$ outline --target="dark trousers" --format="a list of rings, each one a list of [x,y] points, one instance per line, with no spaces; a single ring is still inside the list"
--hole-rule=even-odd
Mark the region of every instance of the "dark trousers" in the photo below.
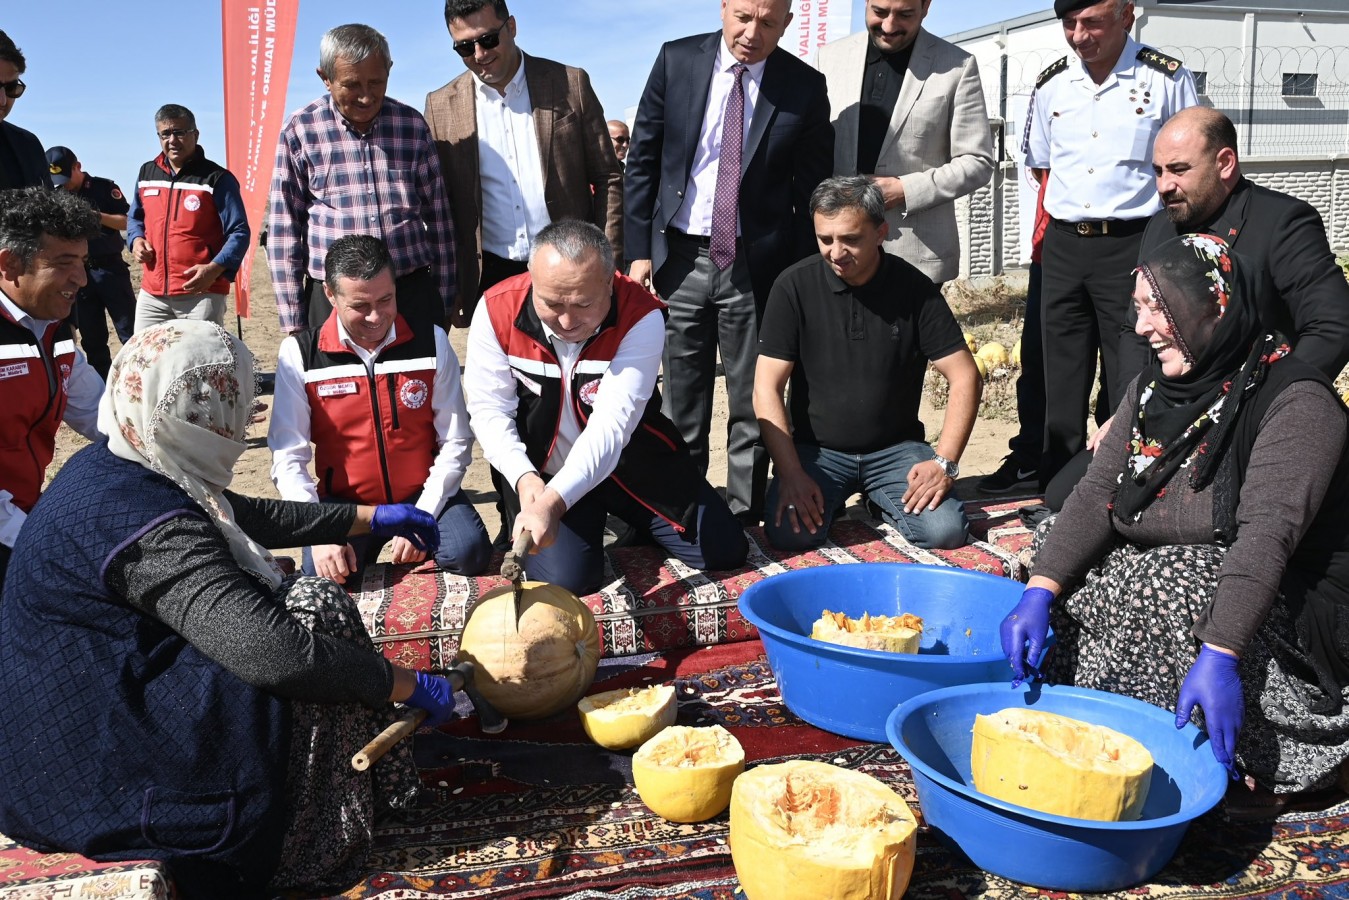
[[[1041,297],[1043,266],[1033,261],[1030,265],[1026,306],[1021,337],[1021,370],[1015,385],[1019,430],[1009,441],[1010,456],[1023,470],[1038,469],[1044,438],[1046,394],[1043,347]]]
[[[426,266],[397,277],[395,285],[398,312],[408,323],[414,332],[424,332],[432,325],[446,326],[446,310],[436,279],[432,274],[430,267]],[[332,307],[324,291],[324,282],[306,277],[308,300],[308,324],[310,328],[319,328],[332,312]]]
[[[725,570],[743,565],[749,545],[743,529],[721,497],[704,479],[699,490],[696,540],[690,540],[667,520],[653,513],[616,485],[612,479],[606,479],[588,493],[563,515],[554,544],[526,557],[524,566],[528,579],[559,585],[579,596],[595,592],[603,586],[604,566],[603,534],[608,515],[612,514],[657,543],[671,556],[691,567],[702,570]],[[520,508],[519,496],[509,488],[503,495],[508,524],[511,528]]]
[[[654,277],[654,288],[669,306],[664,357],[663,411],[679,430],[700,473],[706,475],[709,459],[709,442],[718,351],[724,368],[728,403],[726,498],[733,513],[759,521],[763,516],[769,457],[760,439],[758,422],[753,409],[752,395],[757,353],[759,315],[743,243],[738,241],[734,264],[721,271],[710,261],[708,241],[667,229],[669,256]]]
[[[111,363],[106,313],[111,316],[115,331],[123,344],[132,337],[136,307],[136,296],[133,290],[128,266],[120,257],[92,260],[87,270],[88,282],[77,294],[75,309],[81,346],[89,363],[106,382]]]
[[[1054,400],[1046,404],[1045,431],[1040,470],[1042,486],[1085,446],[1088,409],[1098,353],[1101,360],[1101,391],[1097,409],[1098,422],[1107,417],[1119,402],[1118,353],[1126,310],[1132,302],[1135,269],[1142,236],[1142,227],[1130,234],[1086,236],[1068,232],[1053,221],[1045,234],[1043,247],[1042,322],[1045,394]]]

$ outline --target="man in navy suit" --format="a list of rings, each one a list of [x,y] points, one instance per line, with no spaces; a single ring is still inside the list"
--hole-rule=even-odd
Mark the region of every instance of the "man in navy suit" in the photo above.
[[[719,349],[729,397],[727,499],[732,511],[747,524],[761,520],[768,462],[751,403],[759,319],[774,280],[785,267],[816,252],[808,208],[810,193],[833,169],[833,138],[825,77],[777,45],[791,20],[790,0],[721,0],[722,30],[672,41],[662,47],[640,101],[625,169],[625,251],[633,278],[666,300],[670,307],[664,356],[664,413],[675,423],[702,472],[706,473],[715,366]],[[736,126],[722,133],[724,121]]]

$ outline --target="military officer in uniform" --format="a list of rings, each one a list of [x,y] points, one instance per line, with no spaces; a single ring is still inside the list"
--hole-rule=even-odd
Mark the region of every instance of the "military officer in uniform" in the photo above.
[[[133,331],[136,297],[132,286],[129,269],[122,252],[124,242],[120,232],[126,229],[129,203],[116,183],[109,179],[88,175],[72,150],[63,146],[54,146],[45,152],[53,186],[73,193],[85,200],[100,213],[101,229],[99,237],[89,241],[88,280],[77,296],[75,322],[80,332],[81,345],[91,366],[106,380],[111,362],[105,311],[110,315],[119,339],[124,343],[130,339]]]
[[[1050,219],[1043,246],[1042,320],[1048,404],[1040,475],[1042,487],[1085,445],[1088,405],[1099,350],[1102,367],[1102,398],[1098,402],[1098,422],[1111,413],[1123,387],[1114,377],[1122,328],[1131,293],[1141,237],[1149,219],[1160,207],[1151,161],[1153,140],[1164,123],[1179,110],[1198,103],[1192,76],[1178,61],[1133,40],[1134,4],[1129,0],[1056,0],[1055,8],[1073,55],[1060,58],[1041,73],[1030,102],[1024,145],[1027,163],[1048,181],[1043,202]]]

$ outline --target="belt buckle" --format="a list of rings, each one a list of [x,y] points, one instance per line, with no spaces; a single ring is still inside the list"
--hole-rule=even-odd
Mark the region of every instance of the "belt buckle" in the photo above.
[[[1093,233],[1091,223],[1085,221],[1077,223],[1076,228],[1078,234],[1084,236],[1089,236]]]

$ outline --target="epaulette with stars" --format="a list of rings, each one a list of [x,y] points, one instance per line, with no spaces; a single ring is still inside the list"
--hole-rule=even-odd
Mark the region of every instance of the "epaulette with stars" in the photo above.
[[[1136,59],[1140,62],[1159,71],[1163,72],[1175,78],[1182,65],[1180,60],[1167,56],[1151,48],[1145,46],[1138,52]]]
[[[1036,85],[1037,89],[1041,87],[1053,77],[1061,72],[1065,71],[1068,66],[1068,57],[1064,56],[1059,59],[1041,71],[1037,78]]]

